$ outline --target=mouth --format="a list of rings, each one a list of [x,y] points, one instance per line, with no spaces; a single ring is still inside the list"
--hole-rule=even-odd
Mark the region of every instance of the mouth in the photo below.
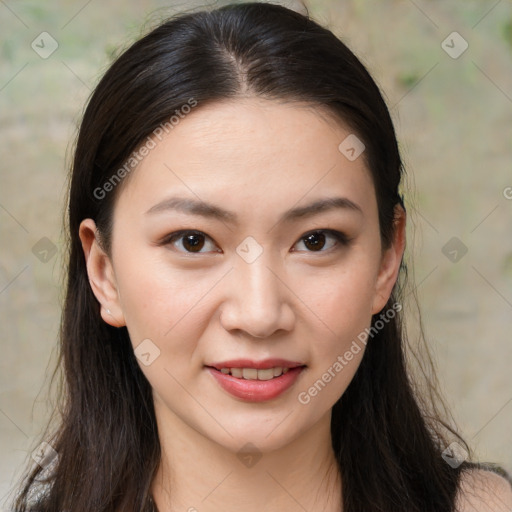
[[[206,366],[210,373],[221,387],[230,394],[245,401],[258,402],[267,401],[278,397],[293,385],[306,366],[301,363],[284,360],[271,359],[258,362],[247,360],[227,361]]]
[[[257,380],[266,381],[280,376],[287,373],[290,369],[289,367],[275,367],[266,369],[246,368],[238,368],[235,367],[231,368],[221,368],[220,372],[226,375],[231,375],[236,378],[242,378],[248,380]]]

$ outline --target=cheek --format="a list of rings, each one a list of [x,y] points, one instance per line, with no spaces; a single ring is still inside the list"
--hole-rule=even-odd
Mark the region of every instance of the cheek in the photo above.
[[[148,338],[154,341],[162,351],[172,349],[177,356],[185,347],[192,349],[198,333],[203,329],[207,315],[205,311],[207,294],[215,282],[215,276],[174,269],[165,261],[165,257],[147,257],[134,255],[120,262],[116,271],[122,310],[130,337],[134,346]]]
[[[323,275],[311,276],[314,286],[307,287],[311,291],[306,302],[312,311],[319,319],[326,330],[330,332],[331,342],[335,335],[340,339],[345,339],[347,335],[356,334],[367,326],[371,319],[371,313],[375,289],[375,271],[373,263],[360,261],[356,264],[347,265],[335,270],[331,270]]]
[[[309,403],[311,407],[320,411],[333,405],[344,392],[353,378],[365,352],[365,330],[371,325],[372,308],[377,270],[376,258],[367,257],[362,252],[357,252],[335,271],[331,270],[323,275],[317,274],[314,280],[316,284],[313,293],[306,302],[319,321],[315,322],[316,330],[311,333],[315,343],[310,344],[311,370],[301,390],[304,394],[298,397],[301,404]]]
[[[320,319],[317,331],[312,333],[315,343],[310,343],[310,371],[301,386],[297,398],[299,403],[307,407],[311,415],[315,417],[322,414],[334,405],[350,384],[362,360],[366,346],[362,335],[371,323],[372,287],[372,273],[363,274],[359,266],[358,273],[348,270],[340,272],[336,277],[319,282],[319,290],[315,297],[316,307],[315,311]]]
[[[183,391],[182,385],[189,386],[193,367],[201,368],[202,364],[197,350],[198,344],[208,323],[209,315],[208,293],[215,281],[212,276],[200,278],[171,270],[169,266],[147,261],[134,272],[130,271],[123,275],[132,277],[119,281],[119,287],[127,330],[141,369],[155,391],[166,397],[181,396]],[[149,352],[149,365],[139,356]]]

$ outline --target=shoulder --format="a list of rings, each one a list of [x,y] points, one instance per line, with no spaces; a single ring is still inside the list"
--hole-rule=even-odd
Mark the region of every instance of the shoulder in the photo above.
[[[456,508],[457,512],[512,512],[512,483],[507,477],[506,473],[489,468],[484,469],[478,468],[465,471],[462,473]]]

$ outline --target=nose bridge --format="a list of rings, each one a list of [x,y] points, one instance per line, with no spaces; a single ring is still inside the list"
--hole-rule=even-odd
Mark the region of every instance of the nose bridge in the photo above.
[[[250,263],[241,258],[237,263],[231,277],[231,285],[229,293],[229,306],[223,315],[225,329],[240,329],[255,337],[264,337],[269,336],[275,331],[281,329],[289,330],[291,326],[292,315],[287,298],[286,288],[281,280],[279,270],[265,251],[255,260]]]
[[[280,302],[280,282],[277,269],[273,268],[270,260],[262,254],[257,260],[251,263],[240,262],[236,269],[241,288],[241,295],[242,301],[256,309],[271,309]]]

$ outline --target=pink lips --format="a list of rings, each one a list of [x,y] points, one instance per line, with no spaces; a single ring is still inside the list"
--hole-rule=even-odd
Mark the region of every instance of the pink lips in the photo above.
[[[236,397],[246,401],[257,402],[267,401],[277,397],[283,393],[292,386],[302,371],[306,367],[302,363],[289,361],[282,359],[268,359],[261,361],[254,361],[246,359],[238,359],[236,360],[225,361],[208,365],[207,369],[225,391]],[[287,372],[270,380],[251,380],[242,378],[238,378],[228,374],[221,373],[221,368],[245,368],[266,369],[276,367],[281,367],[290,369]]]

